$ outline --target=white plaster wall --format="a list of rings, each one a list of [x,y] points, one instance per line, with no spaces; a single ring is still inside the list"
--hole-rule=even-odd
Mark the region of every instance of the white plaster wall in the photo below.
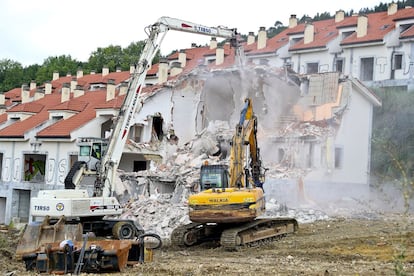
[[[197,131],[197,119],[202,115],[198,113],[198,108],[200,104],[200,98],[202,94],[201,90],[194,89],[190,86],[188,86],[183,89],[179,91],[175,91],[173,95],[174,108],[173,117],[173,122],[175,133],[178,137],[179,141],[178,145],[183,145],[187,142],[194,138]]]
[[[320,73],[333,71],[333,55],[329,54],[327,50],[323,50],[321,51],[316,51],[301,53],[292,53],[293,70],[294,70],[301,74],[307,74],[307,63],[319,63],[319,69],[318,69]]]
[[[54,142],[56,141],[42,143],[42,150],[46,155],[45,182],[48,188],[53,189],[59,189],[64,188],[64,180],[66,176],[70,169],[70,153],[78,153],[79,151],[75,141],[71,142]],[[44,190],[44,187],[40,188]]]
[[[380,80],[389,79],[390,75],[391,63],[387,49],[383,46],[369,46],[371,47],[344,48],[344,51],[341,57],[345,57],[345,74],[350,75],[360,80],[361,72],[360,73],[361,66],[361,58],[367,58],[374,57],[374,69],[373,80]]]
[[[336,137],[335,144],[337,146],[343,146],[343,168],[333,170],[333,178],[334,182],[356,183],[368,184],[368,176],[369,170],[367,161],[370,160],[370,147],[372,112],[372,104],[367,101],[361,94],[353,90],[351,96],[351,100],[350,105],[342,121]]]
[[[359,92],[352,90],[348,99],[348,106],[342,118],[339,128],[335,137],[331,140],[322,142],[319,146],[314,148],[314,155],[319,156],[314,159],[316,161],[313,169],[306,177],[306,181],[314,181],[349,184],[361,184],[368,185],[369,162],[370,156],[370,142],[372,127],[372,105]],[[342,168],[334,168],[335,147],[340,147],[343,149]],[[326,153],[321,149],[326,146],[327,148]]]
[[[155,94],[155,95],[146,99],[142,108],[135,116],[135,123],[144,125],[142,136],[142,142],[148,142],[151,140],[152,126],[152,122],[148,121],[148,116],[152,116],[156,113],[159,112],[164,120],[164,124],[163,128],[164,132],[166,131],[168,126],[166,124],[171,121],[171,110],[172,106],[171,99],[171,93],[170,89],[163,89]]]

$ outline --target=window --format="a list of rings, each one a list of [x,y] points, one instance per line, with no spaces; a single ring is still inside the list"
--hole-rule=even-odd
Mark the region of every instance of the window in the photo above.
[[[306,68],[306,73],[309,74],[318,73],[318,69],[319,65],[318,63],[307,63]]]
[[[337,72],[344,73],[344,59],[340,58],[338,58],[338,60],[337,58],[335,62],[335,66],[334,70]]]
[[[129,134],[129,138],[133,140],[133,141],[137,143],[141,142],[142,135],[143,129],[143,125],[139,124],[135,124],[137,125],[132,126]]]
[[[89,156],[91,151],[91,147],[89,146],[82,146],[84,145],[80,146],[80,154],[78,155],[83,156]]]
[[[93,157],[100,160],[101,158],[101,144],[99,143],[93,143],[92,148],[92,157]]]
[[[343,148],[339,147],[336,147],[335,150],[335,168],[340,169],[338,168],[342,168],[343,164]]]
[[[371,81],[373,80],[374,66],[374,58],[372,57],[368,58],[361,58],[360,75],[360,79],[363,81]]]
[[[393,59],[393,70],[397,70],[402,69],[402,67],[403,55],[400,53],[396,54],[394,54]]]
[[[147,161],[133,161],[133,171],[135,172],[147,170]]]
[[[46,155],[40,154],[25,154],[24,157],[24,180],[27,181],[32,182],[43,183],[45,179],[46,157]]]

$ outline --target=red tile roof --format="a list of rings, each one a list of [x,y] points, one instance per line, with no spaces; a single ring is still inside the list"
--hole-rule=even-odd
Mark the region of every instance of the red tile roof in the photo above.
[[[4,114],[0,114],[0,124],[1,124],[7,121],[8,116],[7,113],[2,113]]]
[[[395,21],[397,21],[410,18],[410,19],[414,19],[414,9],[410,8],[400,9],[396,13],[392,15],[388,15],[388,12],[383,12],[373,13],[367,14],[368,21],[367,34],[361,37],[357,37],[356,31],[351,35],[347,37],[340,43],[342,46],[349,45],[364,43],[377,42],[383,42],[385,35],[395,29]]]
[[[289,43],[289,39],[288,35],[289,31],[288,28],[280,33],[266,41],[266,47],[265,47],[261,49],[257,49],[257,45],[258,43],[257,41],[249,45],[244,45],[244,50],[247,56],[252,55],[271,53],[273,53],[288,43]]]
[[[401,33],[400,38],[401,39],[406,39],[413,38],[414,36],[414,25],[408,28],[408,29]]]
[[[38,138],[48,138],[52,137],[61,138],[71,138],[71,132],[79,128],[93,119],[96,115],[95,106],[105,101],[106,97],[106,91],[102,90],[98,91],[87,91],[84,95],[74,99],[73,98],[68,102],[60,104],[56,106],[58,109],[63,107],[72,108],[67,110],[78,111],[78,113],[65,120],[61,120],[46,128],[38,132],[36,136]],[[55,110],[57,108],[53,107],[49,109]],[[72,105],[70,102],[72,101],[76,102]],[[72,109],[76,107],[76,110]]]
[[[8,110],[8,112],[21,112],[36,113],[40,112],[44,107],[44,105],[39,103],[38,101],[34,102],[31,102],[23,104],[18,105],[13,107]]]
[[[327,44],[338,36],[338,31],[336,27],[335,20],[333,19],[327,19],[329,20],[317,21],[313,22],[314,30],[314,36],[313,41],[305,44],[303,38],[295,44],[290,47],[288,51],[303,50],[311,49],[320,48],[318,49],[326,48]]]
[[[19,120],[12,124],[0,130],[0,138],[24,138],[25,134],[26,133],[37,127],[41,125],[46,121],[48,120],[48,116],[49,116],[48,112],[44,107],[42,110],[35,115],[31,116],[28,118],[22,121]]]

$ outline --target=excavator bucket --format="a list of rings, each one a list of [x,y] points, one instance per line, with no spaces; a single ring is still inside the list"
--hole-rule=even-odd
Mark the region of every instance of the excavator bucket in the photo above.
[[[16,251],[16,259],[21,260],[23,256],[29,254],[37,252],[48,244],[62,241],[68,239],[75,241],[81,241],[82,237],[83,229],[81,224],[66,224],[66,221],[64,217],[61,217],[55,224],[51,224],[49,216],[47,217],[40,223],[34,223],[28,224],[23,234],[18,243]]]

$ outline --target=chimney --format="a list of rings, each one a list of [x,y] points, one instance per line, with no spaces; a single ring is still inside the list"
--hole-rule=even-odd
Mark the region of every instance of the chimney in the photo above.
[[[45,86],[45,94],[51,94],[52,92],[52,85],[50,81],[46,81]]]
[[[125,81],[121,83],[119,91],[119,96],[126,94],[128,90],[128,82]]]
[[[289,28],[293,28],[297,26],[298,22],[298,21],[295,14],[292,14],[290,18],[289,19]]]
[[[130,71],[129,69],[130,74],[133,74],[135,70],[135,65],[133,64],[130,65]]]
[[[216,49],[217,47],[217,41],[216,37],[212,37],[210,41],[210,49]]]
[[[91,75],[95,75],[96,74],[95,70],[91,70],[90,73]]]
[[[30,96],[30,90],[28,85],[27,84],[23,84],[21,88],[21,102],[22,104],[25,103],[29,102]]]
[[[343,21],[345,17],[345,14],[343,10],[338,10],[337,12],[336,10],[335,19],[335,23],[337,23]]]
[[[116,72],[119,72],[117,73],[121,72],[121,68],[119,66],[116,68]]]
[[[314,41],[314,25],[310,23],[309,23],[307,24],[306,24],[304,32],[304,44],[306,44],[310,43]]]
[[[113,79],[108,79],[107,86],[106,101],[109,101],[115,98],[115,80]]]
[[[72,93],[75,89],[77,85],[77,81],[76,77],[72,77],[70,85],[70,90]]]
[[[398,7],[397,3],[392,2],[392,3],[389,4],[387,13],[388,13],[389,16],[394,14],[398,11]]]
[[[69,101],[70,97],[70,84],[68,83],[64,83],[61,90],[61,103]]]
[[[53,74],[52,80],[54,81],[55,80],[59,79],[59,72],[58,71],[54,71]]]
[[[260,27],[258,34],[258,35],[257,49],[262,49],[266,47],[267,34],[265,28],[266,27]]]
[[[5,95],[2,93],[0,93],[0,114],[3,114],[6,110],[5,99]]]
[[[44,97],[45,96],[45,92],[42,90],[44,89],[38,88],[35,93],[34,96],[34,101],[38,100]]]
[[[67,72],[66,77],[71,77],[71,72]]]
[[[76,78],[78,79],[83,77],[83,70],[79,69],[78,69],[76,74]]]
[[[32,90],[36,88],[36,83],[33,79],[30,83],[30,90]]]
[[[74,98],[76,98],[84,95],[85,93],[85,92],[82,86],[80,85],[76,85],[76,86],[73,92],[74,94]]]
[[[158,70],[158,84],[160,84],[166,82],[168,78],[168,63],[167,59],[163,58],[165,59],[160,59]]]
[[[216,59],[215,64],[218,65],[223,64],[224,60],[224,50],[223,46],[220,46],[216,48]]]
[[[247,41],[247,45],[250,45],[254,43],[255,41],[255,37],[254,32],[249,32],[248,34]]]
[[[105,76],[109,74],[109,68],[106,66],[105,65],[102,69],[102,76]]]
[[[365,15],[360,15],[359,17],[358,15],[357,26],[357,31],[356,29],[357,37],[359,38],[364,36],[367,35],[368,19],[369,18]]]
[[[181,67],[184,68],[186,65],[186,55],[185,50],[180,50],[178,57],[178,61],[181,63]]]
[[[170,72],[170,76],[175,76],[181,73],[183,70],[181,66],[181,63],[179,62],[173,62],[171,66]]]
[[[191,43],[191,48],[197,48],[197,44],[195,43]]]

